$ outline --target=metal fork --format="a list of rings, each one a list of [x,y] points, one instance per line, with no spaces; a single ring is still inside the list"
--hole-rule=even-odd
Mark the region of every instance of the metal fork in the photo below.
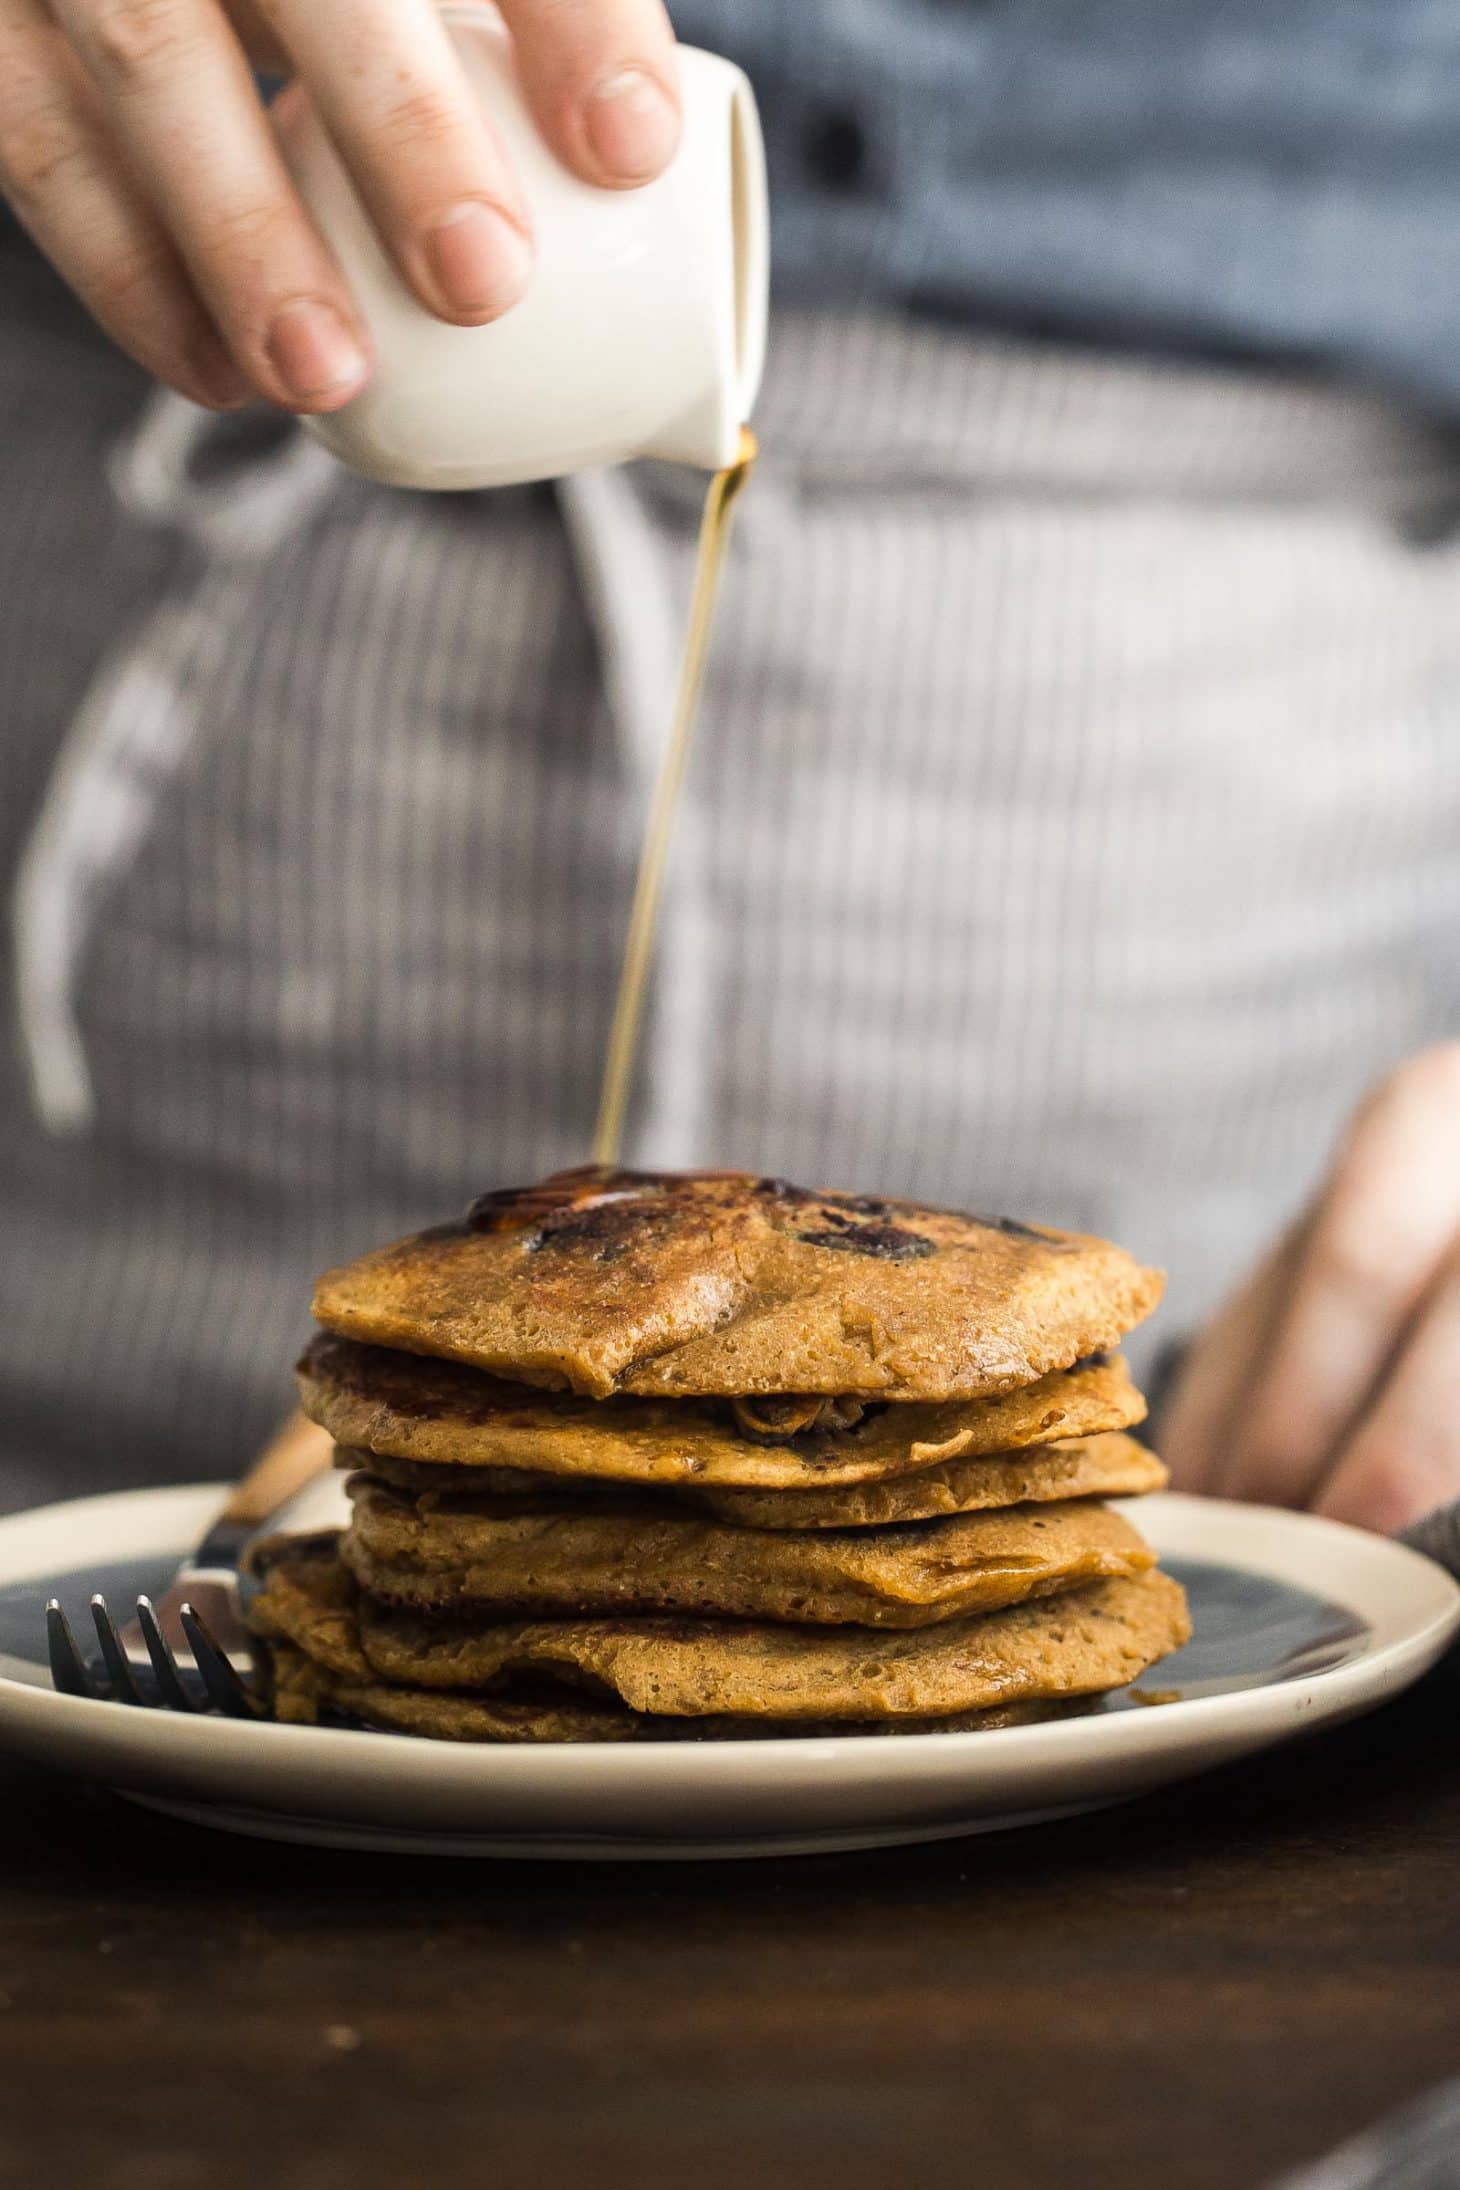
[[[181,1604],[178,1617],[192,1658],[191,1666],[182,1666],[164,1636],[151,1600],[143,1594],[136,1601],[136,1619],[155,1680],[149,1684],[127,1651],[102,1594],[94,1594],[89,1603],[101,1653],[101,1669],[92,1669],[83,1657],[65,1612],[58,1599],[49,1600],[46,1610],[48,1655],[56,1690],[85,1698],[200,1713],[212,1710],[233,1718],[258,1717],[261,1707],[231,1661],[191,1603]]]
[[[119,1626],[99,1593],[89,1600],[100,1656],[84,1656],[59,1599],[47,1604],[47,1644],[54,1686],[61,1692],[85,1698],[182,1711],[254,1717],[260,1709],[247,1680],[253,1666],[253,1645],[238,1608],[238,1570],[244,1548],[309,1482],[329,1469],[333,1448],[326,1434],[297,1414],[287,1422],[233,1490],[195,1553],[183,1564],[158,1605],[140,1595],[134,1615]]]

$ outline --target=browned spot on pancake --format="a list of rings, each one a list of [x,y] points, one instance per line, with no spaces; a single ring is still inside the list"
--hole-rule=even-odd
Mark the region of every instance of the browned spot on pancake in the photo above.
[[[876,1223],[842,1230],[803,1232],[796,1235],[805,1244],[855,1253],[892,1261],[904,1261],[923,1258],[936,1253],[936,1244],[927,1237],[890,1224]]]
[[[764,1177],[756,1181],[753,1191],[758,1195],[781,1203],[789,1207],[806,1206],[819,1198],[810,1191],[778,1177]]]
[[[386,1247],[322,1278],[315,1292],[318,1319],[341,1335],[468,1363],[497,1376],[602,1399],[621,1393],[676,1397],[800,1393],[933,1401],[997,1396],[1027,1386],[1116,1341],[1159,1297],[1160,1278],[1111,1245],[997,1217],[975,1218],[882,1196],[807,1191],[742,1173],[662,1173],[588,1169],[483,1197],[459,1225]]]
[[[525,1251],[569,1250],[583,1253],[598,1264],[615,1263],[636,1248],[650,1249],[673,1224],[673,1212],[646,1208],[634,1197],[597,1200],[546,1216],[524,1242]]]
[[[973,1214],[971,1221],[986,1228],[1012,1237],[1063,1248],[1069,1244],[1059,1233],[1036,1227],[1008,1217]]]
[[[555,1217],[608,1202],[638,1199],[647,1182],[636,1177],[591,1166],[557,1175],[536,1185],[493,1190],[478,1196],[467,1211],[466,1226],[473,1231],[487,1234],[536,1230]]]
[[[661,1173],[588,1165],[566,1170],[532,1186],[490,1190],[475,1199],[466,1216],[467,1229],[487,1234],[536,1229],[546,1234],[558,1231],[577,1213],[623,1203],[638,1203],[649,1197],[682,1198],[686,1181],[742,1182],[749,1175],[735,1171],[707,1170],[678,1173]],[[763,1182],[755,1190],[768,1186],[782,1194],[794,1192],[776,1181]]]
[[[844,1211],[854,1215],[885,1217],[915,1209],[917,1205],[876,1196],[851,1194],[837,1190],[823,1190],[812,1195],[795,1189],[795,1198],[803,1203],[813,1201],[826,1212]]]

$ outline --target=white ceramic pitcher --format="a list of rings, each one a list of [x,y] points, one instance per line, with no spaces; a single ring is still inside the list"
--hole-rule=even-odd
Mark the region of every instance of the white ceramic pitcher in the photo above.
[[[437,321],[416,301],[385,254],[341,163],[318,122],[307,112],[285,141],[285,152],[297,184],[338,258],[374,340],[375,366],[368,386],[340,412],[306,421],[334,453],[355,470],[388,483],[425,488],[474,488],[541,479],[648,454],[717,471],[733,460],[762,375],[767,315],[768,237],[764,152],[753,94],[743,72],[722,58],[690,47],[678,49],[685,125],[675,158],[661,177],[635,190],[600,190],[573,177],[549,149],[524,102],[507,36],[495,13],[458,5],[443,11],[470,81],[500,134],[533,217],[537,259],[527,293],[500,321],[465,329]]]

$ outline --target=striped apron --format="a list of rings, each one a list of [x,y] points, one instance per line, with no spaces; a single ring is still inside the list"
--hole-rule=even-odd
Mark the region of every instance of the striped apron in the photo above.
[[[759,426],[765,457],[741,509],[674,870],[627,1153],[648,1162],[710,1161],[1106,1230],[1172,1274],[1156,1337],[1186,1329],[1312,1187],[1344,1113],[1381,1068],[1460,1023],[1460,445],[1384,400],[1293,376],[1019,343],[892,315],[803,314],[779,321]],[[0,667],[8,792],[0,817],[16,994],[0,1076],[3,1499],[233,1469],[285,1407],[313,1271],[496,1186],[584,1157],[643,813],[667,713],[702,482],[648,467],[544,488],[426,498],[352,480],[286,422],[212,419],[157,394],[80,329],[38,280],[0,335]]]

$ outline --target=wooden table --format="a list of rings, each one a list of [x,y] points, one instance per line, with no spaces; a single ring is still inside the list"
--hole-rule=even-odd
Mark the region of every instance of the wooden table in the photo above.
[[[1025,1834],[828,1860],[664,1867],[456,1864],[337,1856],[192,1832],[28,1770],[2,1769],[0,2182],[62,2190],[355,2190],[379,2184],[611,2190],[954,2190],[1229,2190],[1317,2152],[1460,2065],[1460,1668],[1454,1660],[1409,1697],[1369,1720],[1144,1803]]]

